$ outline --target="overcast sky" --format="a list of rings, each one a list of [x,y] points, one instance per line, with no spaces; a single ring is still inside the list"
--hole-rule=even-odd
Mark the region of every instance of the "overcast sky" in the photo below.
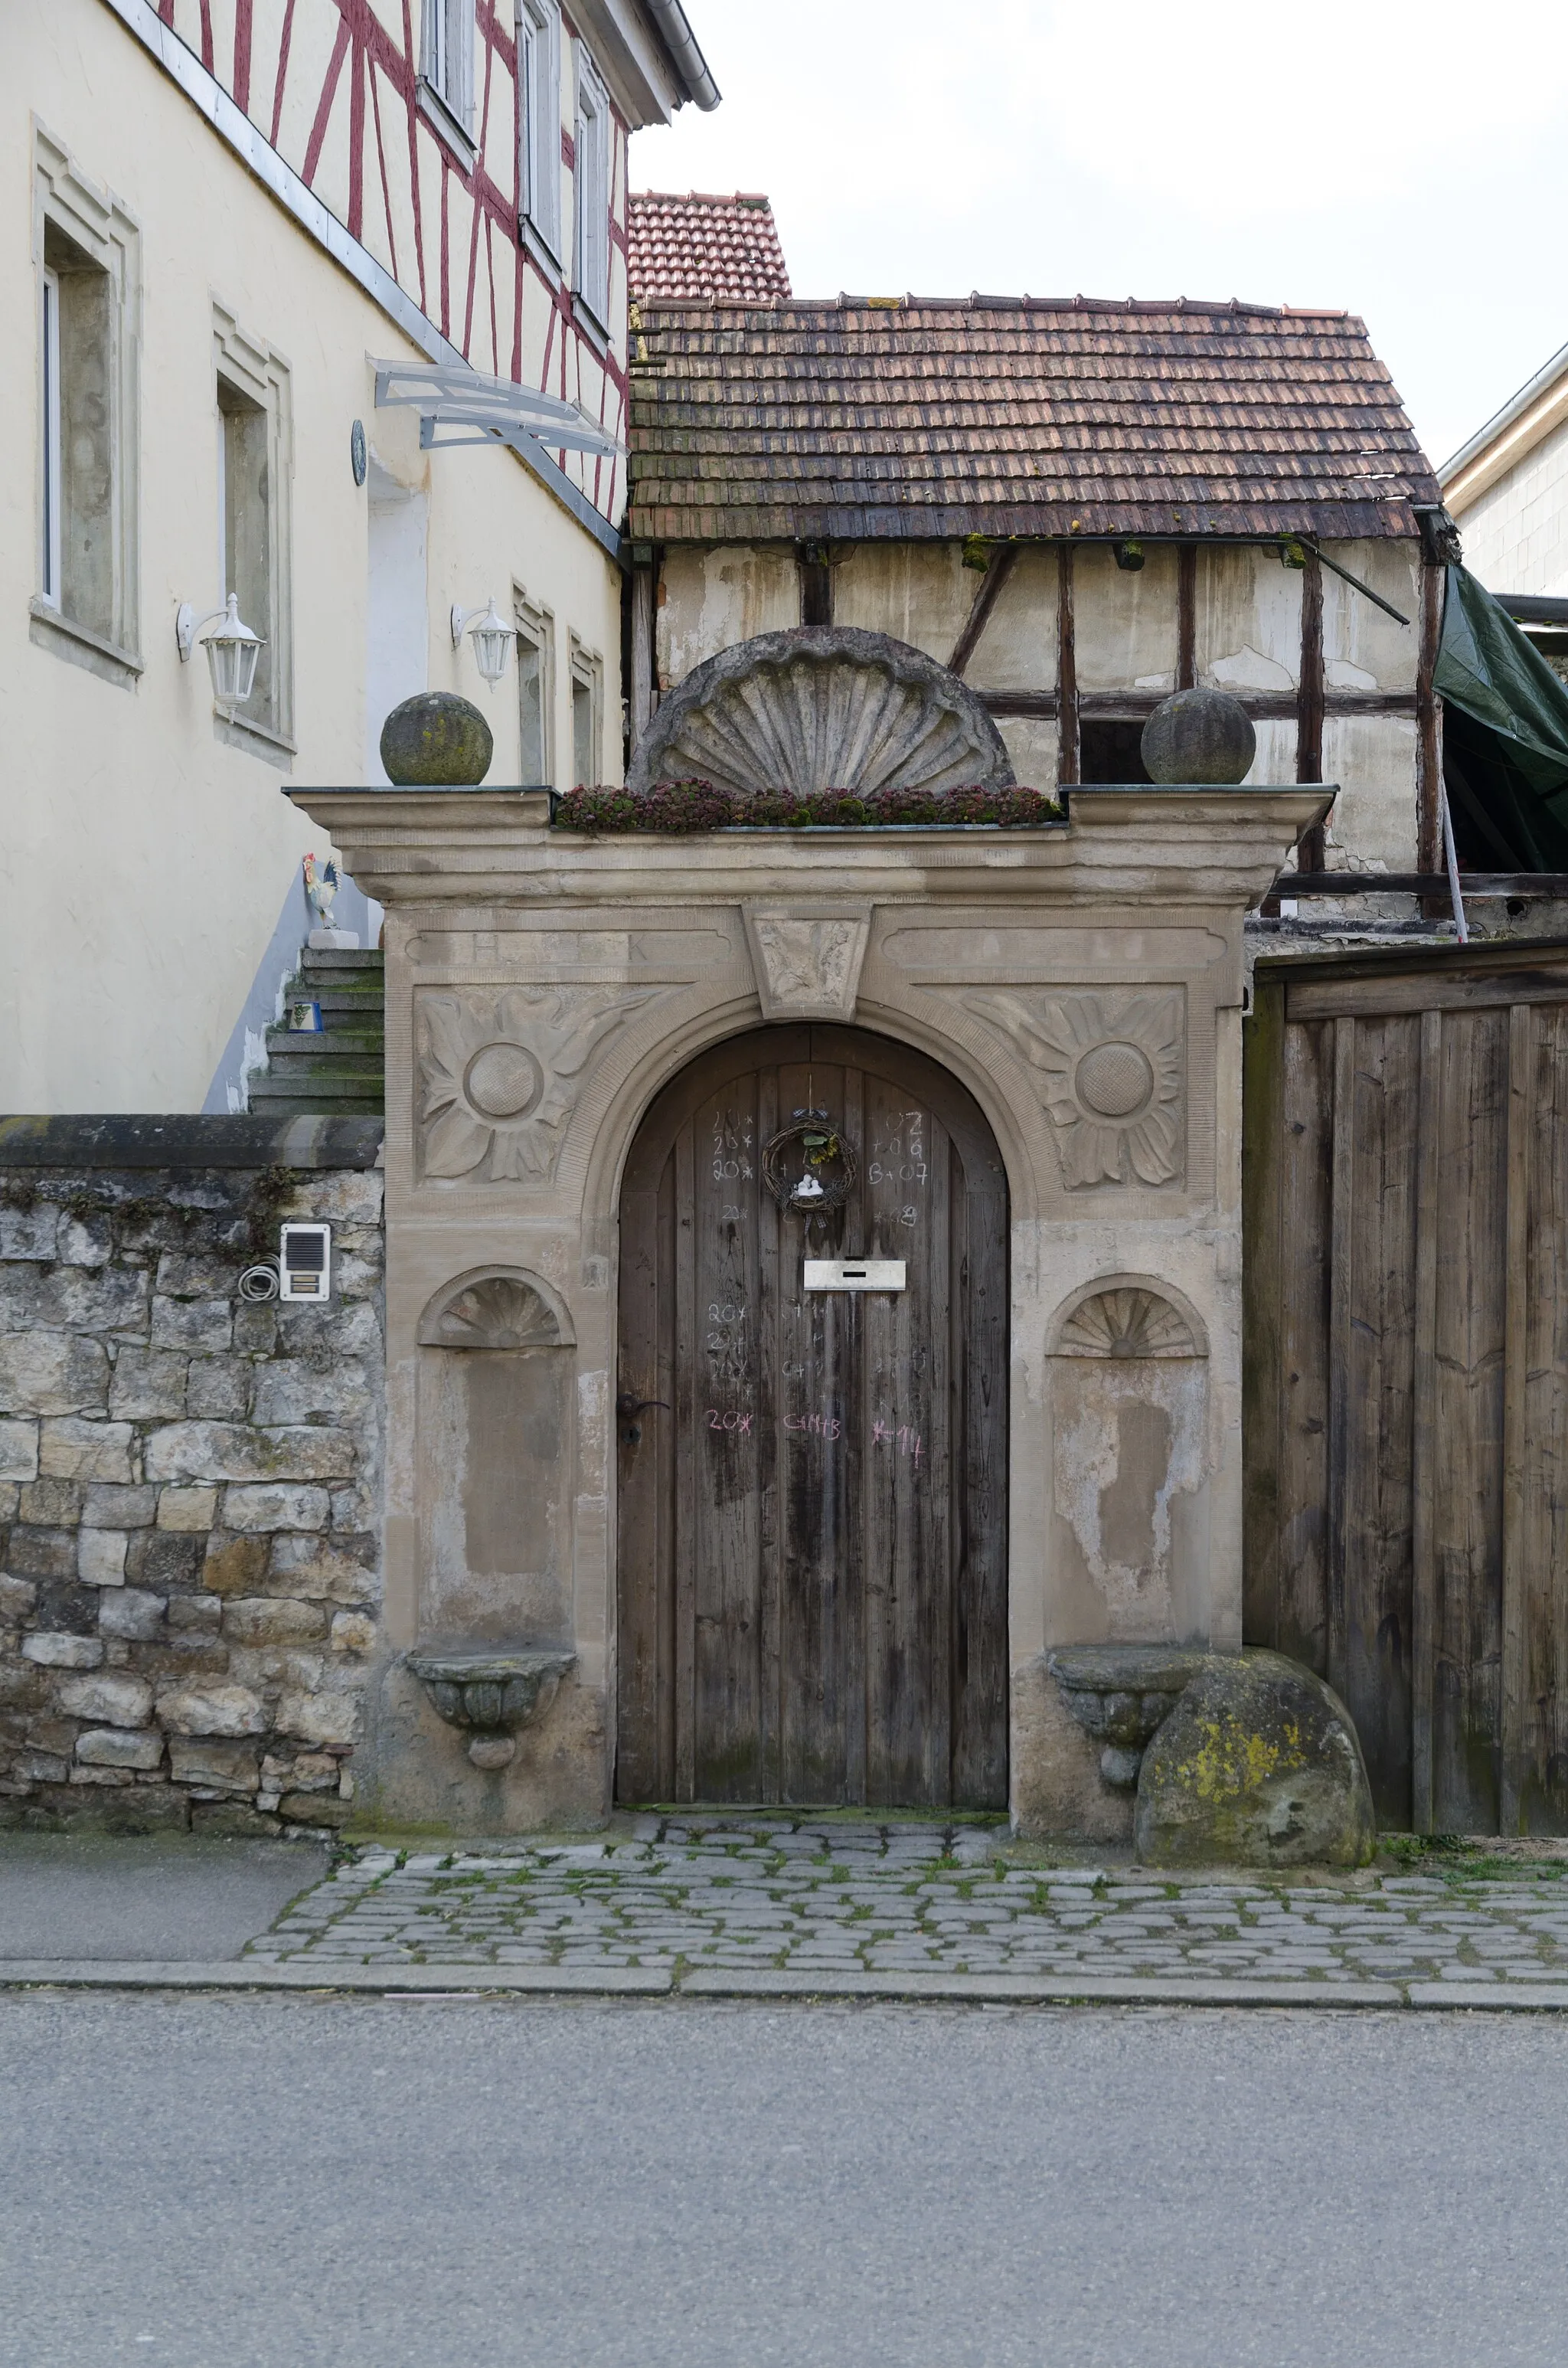
[[[1557,0],[687,0],[687,14],[724,97],[712,116],[687,107],[671,128],[635,135],[634,188],[766,191],[772,199],[796,295],[998,292],[1221,298],[1342,307],[1363,315],[1434,462],[1441,462],[1568,338],[1563,182],[1568,162],[1568,6]]]

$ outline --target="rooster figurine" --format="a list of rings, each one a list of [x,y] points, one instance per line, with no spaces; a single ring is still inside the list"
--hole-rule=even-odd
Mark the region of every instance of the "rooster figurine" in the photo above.
[[[333,928],[332,908],[340,885],[340,879],[335,866],[329,859],[318,871],[313,851],[303,858],[303,880],[307,899],[316,916],[317,927],[324,931]]]

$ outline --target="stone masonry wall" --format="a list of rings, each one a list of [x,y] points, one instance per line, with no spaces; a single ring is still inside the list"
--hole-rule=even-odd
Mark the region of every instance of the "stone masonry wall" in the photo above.
[[[382,1423],[382,1177],[376,1171],[57,1169],[0,1167],[0,1825],[103,1822],[130,1831],[173,1827],[253,1833],[339,1826],[354,1813],[354,1754],[381,1600],[380,1488]],[[241,1301],[235,1289],[242,1269],[276,1247],[280,1219],[324,1218],[334,1224],[332,1300],[320,1307]]]

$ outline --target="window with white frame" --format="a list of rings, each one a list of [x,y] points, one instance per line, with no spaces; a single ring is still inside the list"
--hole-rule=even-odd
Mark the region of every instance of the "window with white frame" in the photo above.
[[[562,117],[561,112],[561,21],[557,0],[517,0],[517,25],[519,152],[518,162],[518,202],[520,218],[538,234],[554,258],[561,256]]]
[[[597,787],[601,780],[602,694],[603,667],[600,658],[579,643],[573,635],[571,652],[574,786]]]
[[[553,621],[549,611],[534,604],[520,591],[515,593],[519,713],[519,781],[527,787],[553,785],[551,712],[553,702]]]
[[[610,190],[611,124],[608,95],[584,47],[578,43],[574,155],[575,213],[574,252],[574,290],[602,327],[608,320],[608,221]]]
[[[217,497],[219,603],[235,595],[240,619],[262,639],[252,695],[243,707],[217,711],[219,735],[267,757],[291,746],[292,711],[289,476],[291,458],[290,371],[276,351],[244,331],[226,309],[214,307],[214,354],[218,471]]]
[[[475,0],[423,0],[421,77],[466,138],[472,138]]]
[[[36,591],[32,601],[33,640],[116,682],[128,683],[140,670],[137,642],[136,362],[139,323],[139,233],[118,201],[80,176],[66,153],[39,128],[35,130],[35,252],[38,263],[38,437]]]

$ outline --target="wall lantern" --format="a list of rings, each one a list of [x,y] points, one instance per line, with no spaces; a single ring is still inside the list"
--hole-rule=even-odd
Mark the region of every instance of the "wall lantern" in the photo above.
[[[459,649],[464,631],[469,628],[478,670],[485,682],[494,688],[505,672],[508,652],[515,638],[515,629],[498,614],[492,596],[483,612],[475,609],[466,611],[457,603],[450,609],[453,649]]]
[[[176,643],[181,663],[188,663],[200,627],[217,622],[221,630],[203,636],[201,644],[207,655],[216,700],[222,705],[243,705],[252,696],[262,641],[238,616],[237,596],[230,592],[225,608],[198,620],[189,603],[181,603],[176,617]]]

